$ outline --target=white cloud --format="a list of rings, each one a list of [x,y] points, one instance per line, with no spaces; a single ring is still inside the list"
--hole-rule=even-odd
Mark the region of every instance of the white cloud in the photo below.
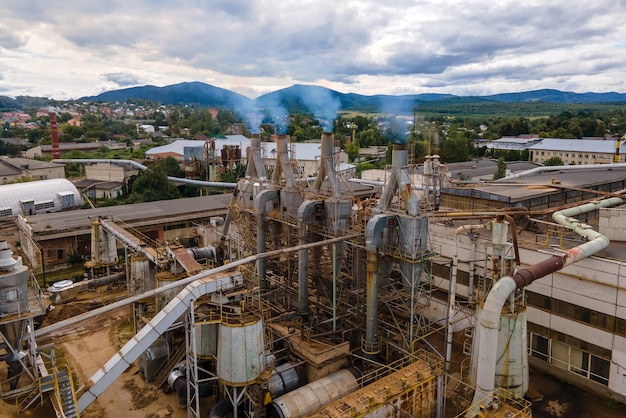
[[[37,0],[21,4],[10,2],[4,6],[0,37],[0,92],[11,95],[40,95],[60,99],[75,98],[121,87],[147,84],[164,85],[187,81],[202,81],[252,97],[297,83],[322,85],[339,91],[366,94],[402,94],[428,92],[460,94],[484,94],[545,88],[579,91],[626,91],[626,75],[622,67],[626,57],[624,1],[599,0],[591,3],[580,0],[539,1],[437,0],[399,0],[388,6],[373,0],[333,2],[326,0],[275,1],[265,0],[183,0],[86,2],[78,0]]]

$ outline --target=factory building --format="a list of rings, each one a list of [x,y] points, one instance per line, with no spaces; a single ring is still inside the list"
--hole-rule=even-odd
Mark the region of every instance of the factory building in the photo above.
[[[418,185],[413,183],[406,144],[393,144],[391,169],[379,193],[360,191],[336,174],[333,133],[323,133],[314,179],[299,171],[287,136],[273,137],[275,156],[269,171],[260,138],[251,137],[246,159],[246,172],[226,204],[227,210],[215,240],[201,248],[174,246],[162,234],[149,241],[122,220],[103,214],[91,222],[91,259],[105,265],[116,260],[115,248],[124,247],[129,297],[85,314],[92,318],[123,306],[132,306],[137,333],[75,393],[74,410],[84,412],[132,364],[137,363],[146,383],[175,391],[190,417],[209,416],[265,417],[420,416],[532,416],[525,396],[529,389],[530,365],[617,400],[626,400],[624,323],[626,307],[621,285],[626,267],[618,232],[612,242],[605,234],[625,203],[622,166],[612,165],[603,179],[589,167],[532,170],[477,187],[446,183],[438,158],[426,159]],[[35,336],[46,335],[74,324],[76,317],[36,330]],[[142,209],[143,217],[149,219],[150,210]]]

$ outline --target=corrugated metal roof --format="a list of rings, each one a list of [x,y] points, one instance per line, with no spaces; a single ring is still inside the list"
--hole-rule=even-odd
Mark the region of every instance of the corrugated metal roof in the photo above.
[[[616,140],[592,139],[571,139],[545,138],[539,143],[528,148],[533,151],[540,150],[579,152],[612,153],[615,152],[616,144]],[[622,141],[622,146],[620,150],[620,154],[626,154]]]

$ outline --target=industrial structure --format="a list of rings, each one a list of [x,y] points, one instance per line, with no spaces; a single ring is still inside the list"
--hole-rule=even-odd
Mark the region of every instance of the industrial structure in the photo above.
[[[579,189],[558,207],[523,194],[511,199],[489,199],[498,187],[473,194],[447,184],[438,156],[427,156],[418,185],[413,182],[415,167],[409,164],[407,144],[394,144],[387,178],[380,194],[361,195],[337,174],[336,146],[332,132],[322,134],[316,177],[305,176],[292,158],[289,136],[274,135],[275,161],[267,165],[258,135],[250,137],[245,176],[235,186],[224,221],[211,244],[186,247],[165,239],[152,239],[107,214],[91,218],[91,269],[102,272],[122,261],[129,297],[112,304],[27,333],[34,347],[37,337],[123,306],[132,306],[136,333],[107,363],[72,392],[76,415],[85,410],[135,361],[147,383],[176,392],[189,417],[345,417],[412,416],[416,417],[479,416],[531,416],[529,401],[524,400],[529,384],[529,365],[572,372],[594,390],[600,388],[619,400],[626,398],[626,386],[618,370],[626,360],[626,335],[619,337],[617,324],[625,324],[626,306],[619,288],[626,261],[613,258],[609,263],[595,257],[611,250],[604,232],[587,224],[623,204],[624,189],[617,180],[608,190]],[[603,302],[586,305],[586,316],[557,310],[579,297]],[[41,391],[44,374],[31,373],[30,392],[17,396],[22,405]],[[78,284],[70,284],[55,291],[58,303]],[[596,325],[593,331],[570,329],[575,321]],[[19,351],[14,341],[4,359]],[[516,188],[511,178],[502,180],[510,190]],[[35,347],[31,360],[35,365],[40,354]],[[91,279],[104,281],[122,278],[108,276]],[[566,188],[551,183],[557,195]],[[537,241],[537,230],[543,231],[544,241]],[[535,240],[524,239],[530,229]]]

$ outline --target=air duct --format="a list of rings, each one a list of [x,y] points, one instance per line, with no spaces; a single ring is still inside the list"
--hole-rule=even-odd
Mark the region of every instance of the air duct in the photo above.
[[[531,284],[532,282],[555,272],[566,266],[573,264],[602,250],[609,245],[609,239],[573,217],[591,211],[624,203],[622,198],[614,197],[555,212],[552,216],[555,222],[585,238],[587,242],[568,250],[562,255],[555,255],[545,260],[518,271],[512,276],[506,276],[499,279],[492,288],[487,297],[480,320],[479,351],[479,357],[476,382],[476,389],[472,406],[466,415],[470,417],[477,416],[481,406],[486,407],[491,404],[494,390],[497,358],[497,350],[498,330],[500,323],[500,316],[504,305],[513,292]]]
[[[344,369],[299,388],[277,398],[268,406],[269,415],[273,418],[297,418],[306,416],[312,413],[358,389],[359,385],[358,380],[361,376],[360,370],[355,367]]]

